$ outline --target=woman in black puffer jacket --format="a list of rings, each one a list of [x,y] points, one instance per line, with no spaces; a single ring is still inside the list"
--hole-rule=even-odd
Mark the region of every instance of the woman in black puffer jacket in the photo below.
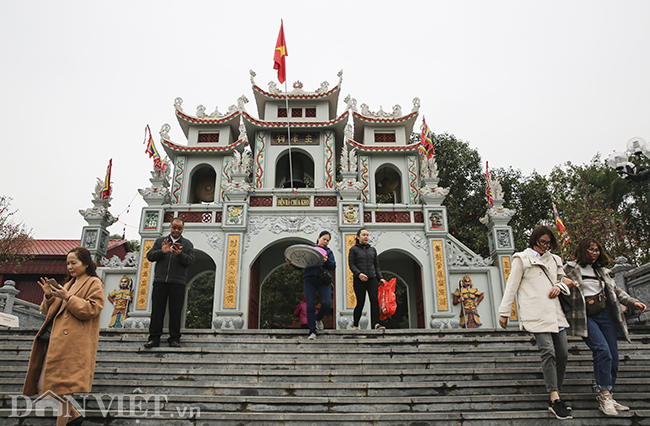
[[[357,243],[349,251],[348,261],[349,267],[353,274],[354,279],[353,284],[357,302],[354,312],[354,328],[358,330],[359,324],[366,298],[366,291],[369,296],[371,311],[371,328],[378,329],[385,329],[379,322],[380,312],[379,314],[378,291],[379,282],[386,283],[381,273],[377,255],[376,249],[368,244],[369,236],[368,232],[364,227],[356,233]]]

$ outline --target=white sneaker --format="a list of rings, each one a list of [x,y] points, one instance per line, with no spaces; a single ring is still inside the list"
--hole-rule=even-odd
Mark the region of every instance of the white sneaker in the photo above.
[[[599,409],[605,414],[610,416],[614,416],[619,415],[615,407],[613,398],[611,394],[607,394],[603,395],[602,394],[597,397],[597,401],[599,402]]]
[[[612,395],[612,399],[614,406],[614,408],[618,411],[628,411],[631,409],[627,406],[625,406],[619,403],[615,400],[614,401],[613,397]]]
[[[308,338],[308,340],[315,340],[316,338],[316,334],[312,333],[311,333]]]
[[[316,329],[318,330],[322,330],[324,329],[324,325],[322,321],[321,320],[317,320],[315,321]]]

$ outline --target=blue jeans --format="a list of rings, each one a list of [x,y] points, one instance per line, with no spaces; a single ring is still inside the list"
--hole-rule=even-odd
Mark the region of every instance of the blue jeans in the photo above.
[[[332,293],[330,285],[321,285],[318,275],[315,276],[309,276],[304,278],[303,288],[307,309],[307,316],[308,326],[310,333],[317,334],[317,331],[315,325],[316,320],[321,321],[328,312],[331,307],[332,301]],[[320,297],[321,306],[317,314],[315,313],[316,305],[315,300],[317,291]]]
[[[592,351],[593,355],[593,362],[596,385],[596,390],[600,392],[602,390],[612,391],[616,381],[619,361],[616,332],[615,326],[610,314],[607,309],[597,315],[587,318],[588,333],[588,337],[583,337],[583,340]]]

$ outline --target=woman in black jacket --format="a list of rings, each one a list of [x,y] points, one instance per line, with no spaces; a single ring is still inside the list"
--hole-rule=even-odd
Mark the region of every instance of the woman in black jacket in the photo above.
[[[353,284],[357,302],[354,312],[354,328],[358,329],[360,320],[365,302],[367,292],[369,296],[371,311],[371,328],[378,329],[385,329],[379,322],[380,312],[379,314],[378,291],[379,282],[386,283],[381,273],[377,255],[376,249],[368,244],[369,236],[368,232],[364,227],[356,233],[357,243],[349,250],[348,265],[354,276]]]

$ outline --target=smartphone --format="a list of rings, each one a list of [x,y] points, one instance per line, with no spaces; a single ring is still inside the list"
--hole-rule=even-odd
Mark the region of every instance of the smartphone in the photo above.
[[[61,287],[55,279],[50,278],[50,279],[47,280],[47,284],[51,287],[55,289],[60,289]]]

